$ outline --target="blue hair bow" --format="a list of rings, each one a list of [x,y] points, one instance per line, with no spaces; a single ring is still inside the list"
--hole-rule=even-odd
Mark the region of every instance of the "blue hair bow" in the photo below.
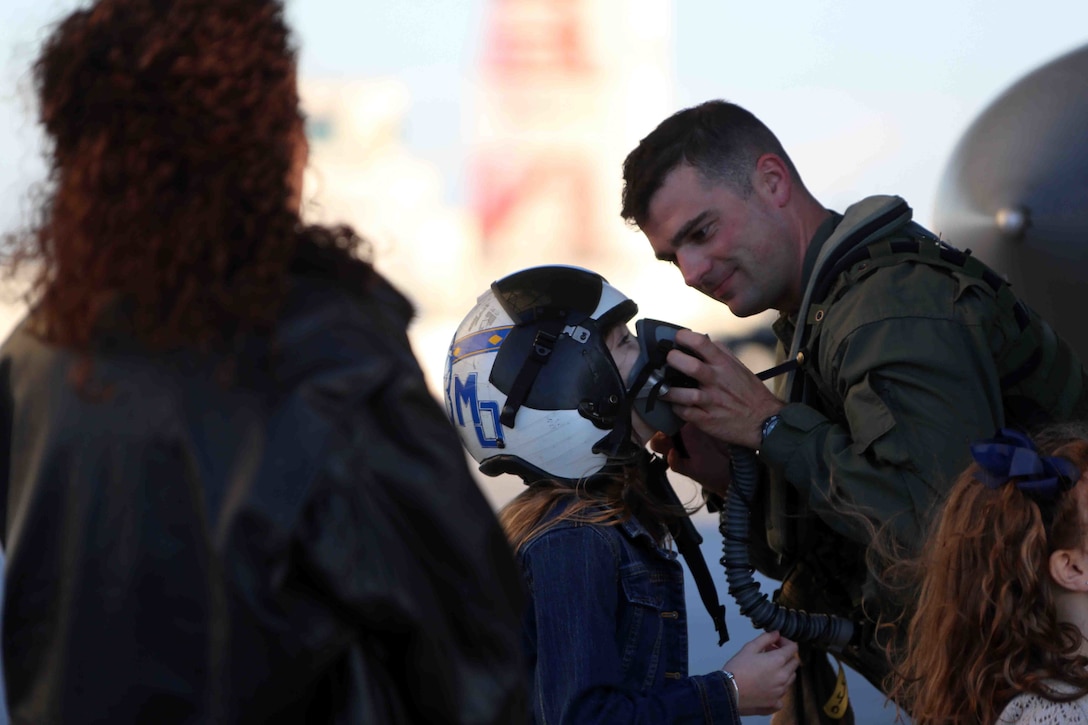
[[[1044,500],[1053,500],[1061,492],[1070,489],[1080,477],[1080,471],[1072,462],[1064,458],[1040,456],[1033,442],[1024,434],[1017,430],[1001,428],[994,437],[970,445],[972,456],[981,468],[976,474],[976,478],[989,488],[995,489],[1012,480],[1017,488],[1031,497]]]

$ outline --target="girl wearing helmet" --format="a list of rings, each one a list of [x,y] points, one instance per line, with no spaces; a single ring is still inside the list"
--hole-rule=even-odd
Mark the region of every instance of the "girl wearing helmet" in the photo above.
[[[644,446],[654,430],[667,426],[665,402],[649,415],[641,393],[647,349],[626,328],[638,307],[596,273],[572,267],[549,266],[526,269],[495,282],[479,299],[454,336],[445,370],[446,407],[452,422],[484,474],[518,474],[529,487],[504,508],[499,517],[524,569],[530,601],[523,635],[529,659],[533,716],[537,723],[739,723],[739,716],[774,712],[794,678],[796,645],[772,631],[751,641],[719,671],[689,677],[683,572],[671,545],[672,533],[690,512],[653,488],[653,458]],[[633,411],[642,410],[653,426]]]

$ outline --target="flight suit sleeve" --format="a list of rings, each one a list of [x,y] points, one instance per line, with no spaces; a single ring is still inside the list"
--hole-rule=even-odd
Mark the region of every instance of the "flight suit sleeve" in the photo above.
[[[858,511],[878,527],[887,525],[898,542],[912,547],[921,541],[930,510],[941,501],[957,475],[969,462],[969,443],[992,435],[1004,422],[999,378],[987,338],[994,312],[991,296],[971,280],[920,265],[902,265],[879,272],[851,291],[830,309],[818,359],[823,402],[831,400],[829,415],[810,405],[794,403],[783,408],[781,422],[764,443],[760,458],[777,470],[806,498],[811,509],[837,531],[864,545],[870,541],[873,528],[845,511]]]

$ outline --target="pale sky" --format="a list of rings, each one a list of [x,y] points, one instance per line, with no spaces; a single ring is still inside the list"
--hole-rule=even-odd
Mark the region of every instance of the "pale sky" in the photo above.
[[[674,105],[676,109],[721,96],[750,108],[776,131],[814,193],[827,205],[838,209],[870,193],[897,193],[908,199],[922,224],[931,220],[935,190],[944,165],[960,135],[983,108],[1014,81],[1044,63],[1088,42],[1088,3],[1081,0],[923,0],[894,4],[863,0],[790,0],[783,2],[676,0],[674,15]],[[287,5],[300,41],[302,74],[313,76],[396,76],[409,87],[413,104],[404,129],[405,141],[415,152],[441,166],[453,202],[463,199],[459,183],[465,153],[462,96],[471,82],[486,13],[485,0],[406,0],[402,2],[346,3],[341,0],[295,0]],[[27,69],[46,25],[75,4],[70,0],[0,0],[0,229],[9,229],[20,219],[27,184],[41,174],[35,150],[36,132],[28,114]]]

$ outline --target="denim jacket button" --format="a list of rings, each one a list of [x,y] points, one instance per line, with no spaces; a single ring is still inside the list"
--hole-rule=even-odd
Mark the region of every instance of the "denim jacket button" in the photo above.
[[[661,612],[660,615],[663,618],[671,619],[675,619],[679,616],[677,611],[668,611],[664,612]]]

